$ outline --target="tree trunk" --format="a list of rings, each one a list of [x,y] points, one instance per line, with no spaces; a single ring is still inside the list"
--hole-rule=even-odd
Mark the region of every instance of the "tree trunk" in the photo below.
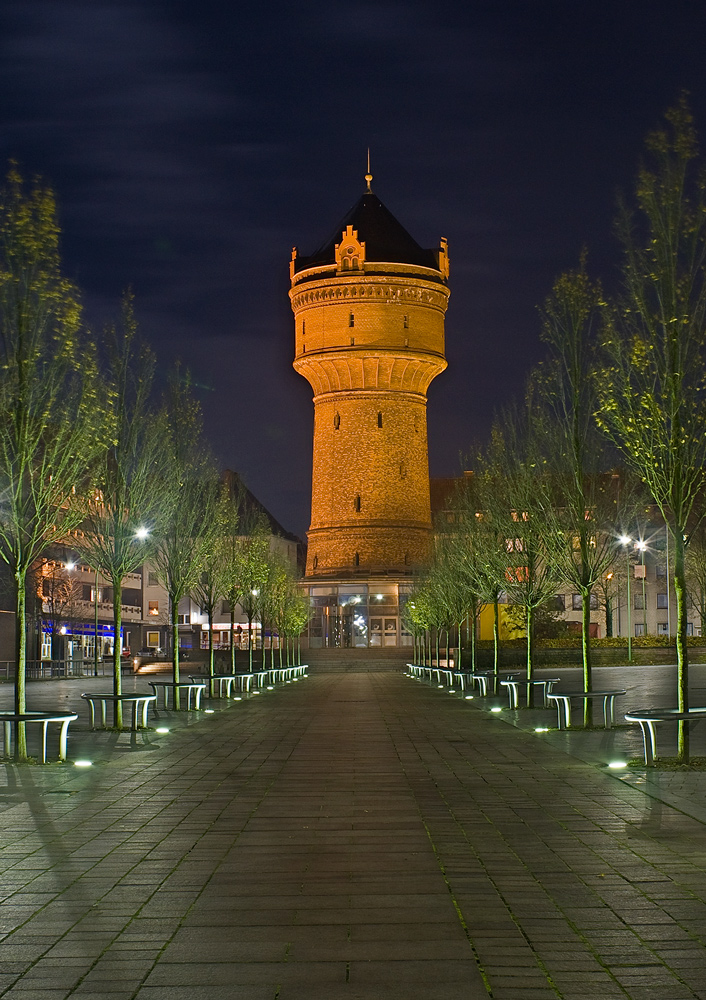
[[[493,667],[493,693],[498,694],[499,666],[499,605],[497,600],[494,600],[494,607],[493,636],[493,648],[494,652]]]
[[[677,608],[676,648],[677,658],[678,707],[680,712],[689,711],[689,693],[688,650],[686,633],[687,621],[687,593],[685,575],[685,557],[684,532],[681,527],[675,526],[674,580]],[[680,721],[678,725],[678,757],[683,762],[689,762],[689,723]]]
[[[590,590],[584,590],[582,594],[582,647],[583,681],[584,691],[592,691],[592,670],[590,636]],[[584,727],[589,727],[593,725],[593,705],[591,699],[584,699]]]
[[[250,614],[248,614],[248,642],[249,664],[249,673],[253,673],[253,649],[252,630],[252,626],[253,620]]]
[[[179,648],[178,615],[178,600],[171,598],[171,605],[172,632],[173,654],[173,682],[175,686],[173,690],[173,706],[176,711],[180,710],[180,697],[178,685],[180,681]]]
[[[533,679],[533,654],[534,650],[533,646],[534,610],[533,606],[527,606],[526,611],[527,649],[527,662],[526,666],[527,672],[527,708],[534,708],[534,686],[531,682]]]
[[[456,668],[459,672],[462,670],[462,629],[463,623],[462,621],[458,623],[458,655],[457,659]]]
[[[114,630],[113,661],[113,693],[117,696],[122,694],[121,656],[122,604],[122,579],[117,580],[113,577],[112,581],[113,593],[113,622]],[[123,724],[122,702],[116,700],[114,708],[114,724],[116,729],[122,730]]]
[[[475,609],[471,617],[470,622],[470,633],[471,655],[471,670],[474,674],[476,670],[476,622]],[[468,623],[467,625],[467,634],[468,632]]]
[[[15,638],[16,656],[15,691],[15,701],[14,710],[16,714],[24,714],[26,710],[26,655],[27,651],[26,640],[26,573],[19,570],[15,572],[16,608]],[[19,761],[27,761],[26,730],[26,723],[15,723],[15,759]]]
[[[236,672],[236,660],[235,637],[234,628],[235,630],[235,604],[233,596],[231,596],[230,605],[230,650],[231,672],[234,676]]]
[[[213,607],[209,603],[208,612],[208,623],[209,627],[208,636],[208,652],[209,674],[209,697],[213,699],[215,696],[214,678],[215,668],[215,652],[213,644]]]

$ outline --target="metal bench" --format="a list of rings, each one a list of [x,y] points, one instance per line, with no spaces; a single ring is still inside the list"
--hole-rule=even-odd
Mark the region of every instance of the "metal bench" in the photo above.
[[[74,713],[62,713],[42,712],[11,713],[0,713],[0,720],[4,725],[4,757],[11,757],[11,731],[13,723],[37,723],[42,725],[42,734],[40,760],[42,764],[46,764],[47,730],[49,723],[59,723],[61,727],[59,739],[59,760],[64,761],[66,757],[67,735],[70,722],[78,719],[78,715]]]
[[[559,729],[568,729],[571,725],[571,699],[584,700],[603,698],[603,706],[604,728],[609,729],[614,725],[614,701],[617,696],[621,696],[627,693],[625,689],[610,690],[598,691],[554,692],[547,695],[547,701],[555,701],[557,708]]]
[[[163,706],[165,710],[168,709],[168,692],[171,690],[173,694],[175,688],[186,691],[187,695],[187,710],[191,710],[191,699],[193,691],[195,701],[195,710],[199,709],[202,695],[208,686],[202,682],[180,682],[176,684],[172,682],[161,681],[157,682],[149,681],[149,685],[156,696],[161,688],[163,695]],[[155,712],[157,709],[157,702],[155,705]]]
[[[631,711],[624,716],[627,722],[637,722],[641,728],[643,740],[645,765],[651,765],[657,757],[656,748],[656,724],[660,722],[673,721],[685,721],[689,722],[696,721],[706,718],[706,708],[699,707],[683,712],[677,708],[655,709],[641,709]]]
[[[501,681],[499,684],[507,689],[509,701],[509,707],[516,710],[519,706],[519,689],[523,684],[527,690],[527,694],[530,686],[534,686],[539,688],[542,699],[542,707],[549,707],[548,697],[552,692],[554,684],[559,683],[560,678],[552,678],[550,679],[540,679],[527,681],[522,679],[516,680],[511,679]]]
[[[107,717],[106,706],[108,701],[113,702],[114,706],[118,703],[132,705],[132,711],[131,728],[134,732],[138,727],[146,728],[147,724],[149,704],[156,701],[156,694],[126,694],[116,695],[112,693],[101,693],[83,692],[80,697],[88,702],[90,708],[91,722],[91,730],[95,729],[95,704],[100,702],[101,714],[101,725],[103,729],[107,729]]]
[[[229,699],[232,695],[233,688],[236,683],[236,677],[232,674],[214,674],[213,676],[203,675],[189,675],[191,683],[203,683],[208,687],[211,680],[214,682],[214,689],[217,689],[218,693],[217,697],[223,698],[225,689],[225,697]]]

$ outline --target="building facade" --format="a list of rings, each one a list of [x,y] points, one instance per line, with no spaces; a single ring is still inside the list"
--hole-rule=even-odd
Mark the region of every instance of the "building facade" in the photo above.
[[[366,175],[367,190],[336,229],[333,237],[308,257],[292,251],[290,296],[295,324],[295,368],[312,386],[314,409],[312,504],[305,581],[313,606],[309,635],[310,646],[371,646],[407,644],[411,639],[404,629],[403,605],[411,588],[411,575],[429,561],[432,535],[427,445],[426,394],[430,382],[446,368],[444,322],[448,299],[449,258],[445,239],[437,249],[422,249],[371,191],[371,174]]]

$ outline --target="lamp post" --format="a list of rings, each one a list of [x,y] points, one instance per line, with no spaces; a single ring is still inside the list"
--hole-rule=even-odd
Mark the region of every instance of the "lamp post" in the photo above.
[[[647,619],[646,598],[645,581],[646,577],[645,568],[645,551],[647,547],[647,543],[642,540],[638,540],[635,547],[640,551],[641,555],[642,579],[642,595],[643,613],[644,631],[645,637],[647,634]]]
[[[622,535],[619,540],[621,545],[625,546],[626,554],[627,576],[627,622],[628,644],[628,657],[629,663],[632,663],[631,606],[630,569],[629,546],[633,540],[628,536]]]

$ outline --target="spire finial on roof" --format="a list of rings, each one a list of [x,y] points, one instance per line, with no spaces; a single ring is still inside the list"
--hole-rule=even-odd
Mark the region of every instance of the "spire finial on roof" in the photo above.
[[[367,156],[367,172],[365,176],[365,179],[367,183],[367,192],[372,193],[371,183],[373,178],[370,169],[370,151],[368,147]]]

